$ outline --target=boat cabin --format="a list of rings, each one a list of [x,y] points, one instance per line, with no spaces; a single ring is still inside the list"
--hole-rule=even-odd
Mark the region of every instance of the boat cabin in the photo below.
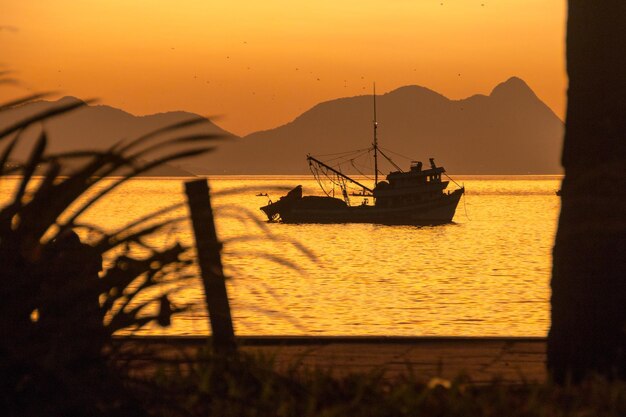
[[[449,181],[442,181],[441,177],[445,170],[443,167],[437,167],[433,158],[430,158],[430,169],[422,169],[423,165],[422,162],[416,161],[412,162],[409,172],[395,171],[390,173],[386,176],[387,181],[382,181],[377,184],[373,193],[376,200],[376,206],[387,207],[401,207],[436,199],[442,195],[443,191],[448,185]]]

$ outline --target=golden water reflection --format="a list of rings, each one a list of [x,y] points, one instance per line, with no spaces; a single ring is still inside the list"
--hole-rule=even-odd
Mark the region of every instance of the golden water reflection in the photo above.
[[[560,187],[559,177],[468,177],[455,179],[465,182],[467,193],[458,208],[453,224],[433,227],[387,226],[366,224],[308,225],[267,224],[258,208],[268,200],[255,195],[263,190],[275,199],[285,192],[278,188],[302,184],[306,193],[320,194],[315,181],[307,177],[271,176],[210,178],[219,237],[225,242],[224,265],[230,278],[228,288],[237,333],[241,335],[482,335],[545,335],[549,324],[549,283],[552,247],[560,201],[554,191]],[[185,200],[182,181],[178,179],[137,179],[129,182],[93,207],[82,219],[109,230],[125,226],[127,222],[154,211]],[[153,334],[204,334],[208,332],[206,314],[203,307],[201,285],[182,288],[175,302],[196,304],[199,308],[179,316],[168,329],[154,327],[146,331]],[[192,242],[189,224],[183,223],[157,237],[156,245]],[[293,243],[294,239],[316,254],[313,260]],[[160,218],[186,215],[186,209],[182,208]],[[4,180],[2,200],[6,199],[11,180]],[[237,193],[223,193],[241,187],[248,189]]]

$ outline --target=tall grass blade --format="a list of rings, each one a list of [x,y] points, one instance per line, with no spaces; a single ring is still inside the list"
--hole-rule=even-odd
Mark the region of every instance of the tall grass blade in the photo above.
[[[5,175],[6,164],[8,163],[10,155],[11,155],[17,143],[18,143],[21,131],[17,135],[7,146],[0,157],[0,176]]]
[[[25,165],[22,173],[23,177],[14,197],[13,198],[13,202],[17,208],[22,205],[22,201],[28,185],[34,173],[41,162],[43,154],[47,145],[47,138],[45,132],[42,132],[39,137],[32,151],[28,161]]]
[[[125,153],[136,147],[141,145],[146,142],[156,137],[165,133],[172,132],[188,127],[203,123],[208,122],[208,119],[198,116],[170,125],[164,127],[153,131],[141,136],[133,140],[129,143],[125,145],[123,143],[119,145],[124,145],[120,148],[115,150],[121,153]]]
[[[13,100],[0,104],[0,111],[5,111],[15,107],[20,106],[25,104],[29,104],[33,102],[49,96],[52,94],[50,93],[41,93],[37,94],[33,94]]]
[[[50,119],[55,116],[67,113],[71,111],[85,106],[92,101],[85,101],[83,102],[75,102],[56,106],[50,109],[45,110],[21,120],[0,130],[0,141],[5,140],[8,136],[17,131],[32,125],[37,122]]]
[[[120,186],[129,180],[151,169],[175,160],[196,156],[212,151],[215,148],[209,147],[211,148],[200,148],[187,151],[183,151],[167,156],[161,158],[134,169],[134,170],[97,193],[81,207],[77,211],[71,218],[72,221],[83,213],[100,199]]]

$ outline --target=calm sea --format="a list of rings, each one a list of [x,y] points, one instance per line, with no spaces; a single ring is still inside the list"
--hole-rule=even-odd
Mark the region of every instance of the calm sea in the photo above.
[[[466,186],[466,194],[459,204],[453,224],[432,227],[390,226],[363,224],[319,225],[268,224],[258,208],[268,201],[258,193],[267,193],[275,200],[288,188],[301,184],[306,194],[320,194],[317,183],[309,177],[283,176],[210,177],[219,236],[225,243],[223,262],[230,277],[228,287],[237,334],[244,335],[427,335],[541,336],[546,334],[549,324],[549,283],[551,268],[551,253],[560,203],[555,191],[560,188],[560,177],[527,176],[513,177],[477,176],[454,178]],[[131,181],[95,206],[82,219],[111,231],[151,212],[185,200],[181,179],[138,179]],[[155,334],[206,334],[208,330],[199,282],[193,281],[178,287],[175,303],[197,305],[195,309],[178,317],[169,329],[153,328],[144,332]],[[151,242],[157,245],[171,244],[177,240],[192,243],[189,224],[182,223]],[[186,215],[186,209],[181,209],[162,218]]]

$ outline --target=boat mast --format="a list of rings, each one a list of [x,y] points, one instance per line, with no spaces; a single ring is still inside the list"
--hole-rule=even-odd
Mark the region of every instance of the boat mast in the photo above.
[[[374,141],[373,145],[374,153],[374,167],[375,171],[374,180],[374,189],[378,182],[378,166],[377,155],[378,151],[377,140],[377,127],[376,106],[376,102],[375,81],[373,84],[373,96],[374,114],[373,127]]]

